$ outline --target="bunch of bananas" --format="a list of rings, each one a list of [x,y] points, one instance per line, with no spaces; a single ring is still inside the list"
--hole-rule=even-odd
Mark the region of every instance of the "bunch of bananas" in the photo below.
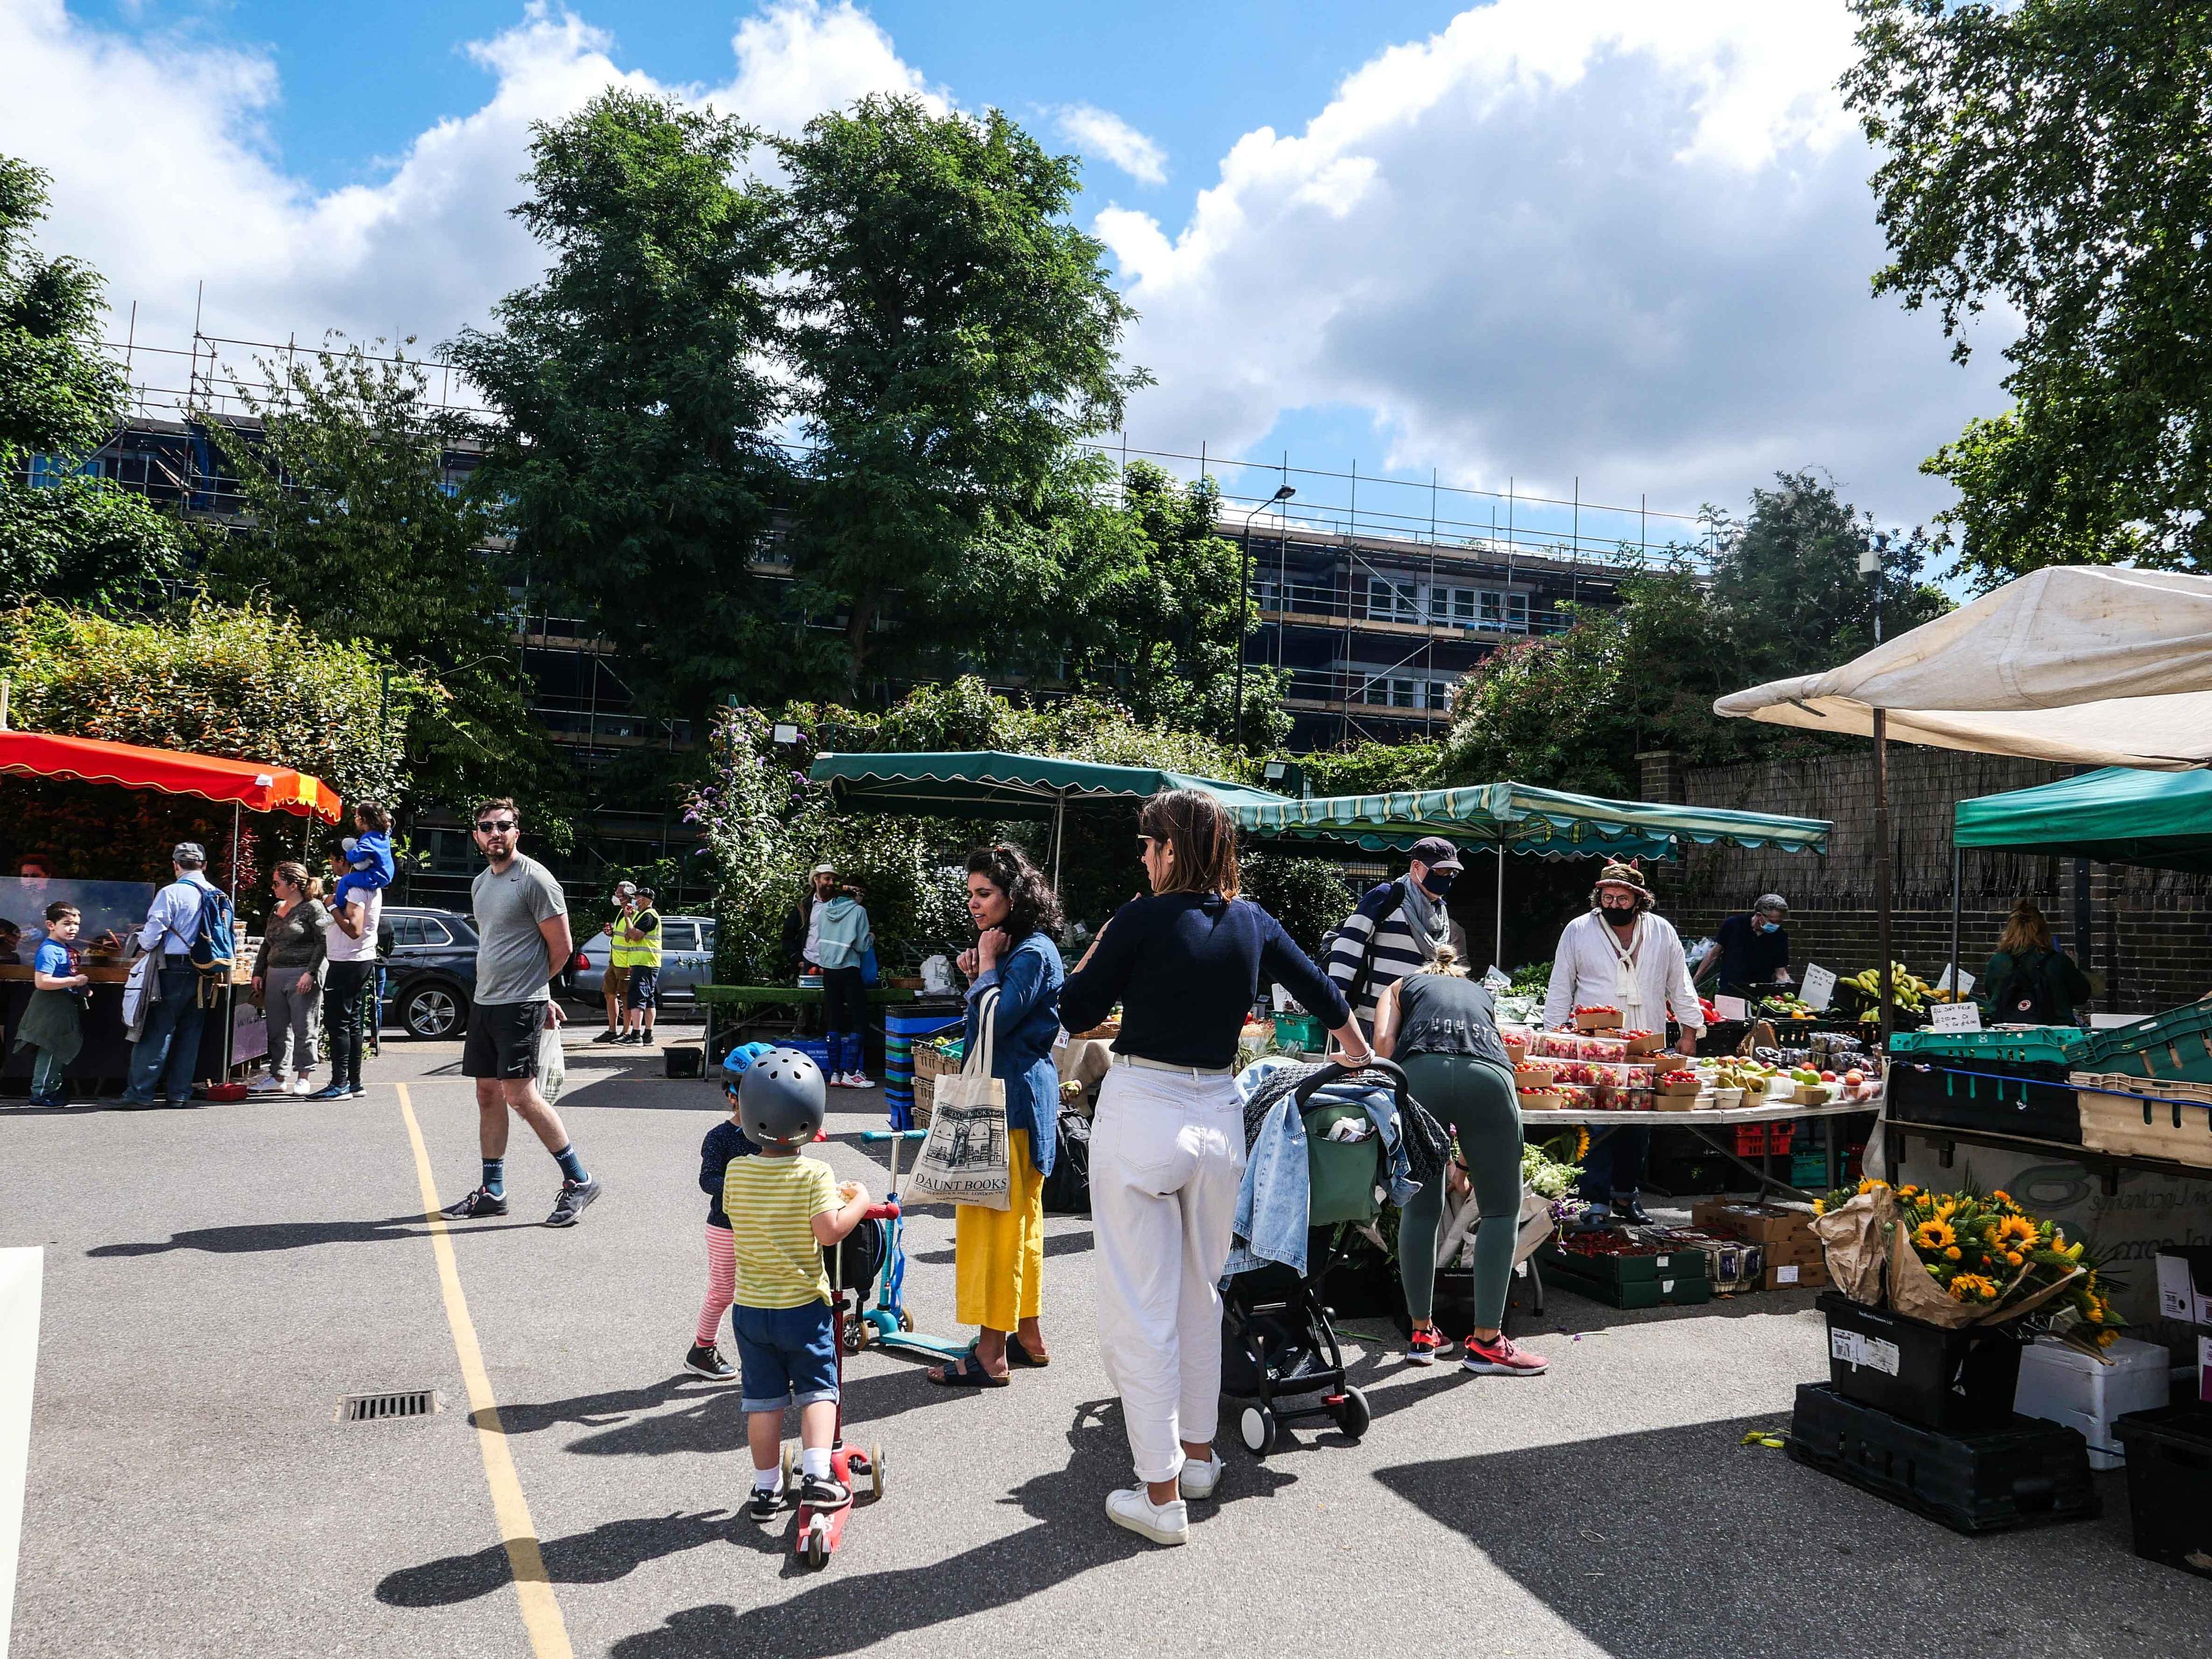
[[[1922,1012],[1927,1003],[1954,1000],[1951,991],[1940,990],[1911,972],[1902,963],[1892,963],[1892,991],[1897,1006],[1914,1012]],[[1881,973],[1879,968],[1869,968],[1844,981],[1878,1003],[1881,992]],[[1862,1016],[1863,1021],[1879,1018],[1875,1011]]]

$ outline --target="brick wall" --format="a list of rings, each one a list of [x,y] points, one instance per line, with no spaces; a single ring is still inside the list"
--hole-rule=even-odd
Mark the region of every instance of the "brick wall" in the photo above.
[[[1827,818],[1834,823],[1827,855],[1701,847],[1659,868],[1662,909],[1689,939],[1711,932],[1721,919],[1769,890],[1788,897],[1794,967],[1815,961],[1845,975],[1878,963],[1873,828],[1873,758],[1870,751],[1799,761],[1687,769],[1678,773],[1686,803]],[[2100,1011],[2149,1013],[2212,993],[2212,878],[2098,864],[2090,866],[2091,927],[2086,950],[2075,936],[2075,860],[1968,849],[1961,860],[1961,951],[1967,971],[1979,973],[2015,896],[2028,896],[2045,912],[2057,939],[2105,988],[2092,1006]],[[1889,750],[1895,957],[1931,981],[1950,959],[1951,814],[1957,800],[2052,781],[2071,768],[1897,744]],[[1646,784],[1671,777],[1668,767],[1644,761]]]

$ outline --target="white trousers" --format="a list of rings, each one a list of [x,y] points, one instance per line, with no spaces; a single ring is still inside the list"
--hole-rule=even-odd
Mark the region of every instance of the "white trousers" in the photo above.
[[[1222,1313],[1218,1285],[1228,1253],[1246,1158],[1241,1104],[1232,1079],[1116,1065],[1102,1083],[1092,1133],[1090,1171],[1097,1269],[1097,1323],[1105,1376],[1121,1400],[1136,1474],[1148,1483],[1176,1479],[1184,1461],[1180,1442],[1211,1443],[1218,1426]]]

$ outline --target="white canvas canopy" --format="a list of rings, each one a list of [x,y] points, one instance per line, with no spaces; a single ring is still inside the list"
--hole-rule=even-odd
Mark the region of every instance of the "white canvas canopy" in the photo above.
[[[2175,771],[2212,763],[2212,577],[2113,568],[2061,567],[2033,573],[1826,672],[1770,683],[1717,700],[1717,713],[1831,732],[1874,736],[1878,709],[1888,738],[1947,748],[2051,761]]]

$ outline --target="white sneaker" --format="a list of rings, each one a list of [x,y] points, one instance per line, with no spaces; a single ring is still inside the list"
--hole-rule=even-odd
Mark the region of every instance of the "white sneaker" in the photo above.
[[[864,1072],[854,1071],[846,1074],[844,1081],[847,1087],[859,1089],[871,1089],[876,1086],[872,1080]]]
[[[289,1087],[289,1091],[296,1097],[306,1097],[315,1092],[317,1086],[311,1074],[303,1073],[295,1079]]]
[[[1186,1458],[1178,1479],[1180,1496],[1186,1501],[1203,1501],[1214,1495],[1224,1470],[1224,1464],[1217,1453],[1210,1453],[1208,1461],[1202,1463]]]
[[[255,1080],[249,1087],[247,1093],[257,1096],[284,1093],[289,1091],[290,1085],[275,1073],[270,1073]]]
[[[1179,1498],[1164,1505],[1155,1505],[1150,1499],[1146,1488],[1141,1485],[1129,1489],[1118,1489],[1109,1493],[1105,1502],[1106,1513],[1113,1522],[1162,1546],[1181,1545],[1188,1541],[1188,1506]]]

